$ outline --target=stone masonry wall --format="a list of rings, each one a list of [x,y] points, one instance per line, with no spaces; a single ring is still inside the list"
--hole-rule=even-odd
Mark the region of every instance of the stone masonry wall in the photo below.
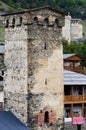
[[[10,109],[13,113],[23,121],[26,123],[27,121],[27,68],[28,70],[27,65],[27,30],[26,32],[27,27],[26,26],[22,26],[22,28],[19,26],[14,28],[10,27],[5,29],[5,40],[6,38],[5,45],[5,63],[6,67],[5,78],[4,86],[5,90],[5,109],[8,110]]]
[[[55,23],[55,16],[54,18],[53,16],[54,20],[52,23],[52,18],[49,13],[48,11],[47,15],[48,14],[46,17],[45,13],[46,12],[40,12],[40,14],[39,15],[37,11],[38,16],[37,14],[34,20],[33,18],[33,24],[28,26],[28,68],[29,66],[28,75],[28,97],[29,101],[28,108],[29,115],[27,116],[29,117],[28,120],[29,126],[30,126],[35,130],[41,129],[44,130],[52,130],[56,129],[56,124],[50,128],[48,123],[46,127],[46,123],[45,122],[43,127],[38,126],[38,114],[41,110],[44,112],[48,111],[48,112],[52,111],[55,112],[55,118],[56,116],[55,123],[58,119],[59,118],[63,118],[63,109],[64,105],[63,100],[63,66],[62,49],[62,45],[61,43],[62,39],[61,32],[62,34],[62,29],[59,25],[59,23]],[[60,22],[62,22],[61,20],[60,18]],[[36,14],[35,12],[34,15]],[[39,19],[41,19],[42,17],[42,20]],[[41,18],[40,17],[41,14]]]
[[[71,33],[71,41],[75,40],[79,38],[83,38],[83,27],[82,20],[80,19],[72,19],[71,22],[71,31],[70,29]]]
[[[62,122],[59,124],[57,123],[58,119],[59,118],[63,119],[63,105],[64,107],[63,98],[63,68],[62,47],[61,41],[62,39],[62,27],[64,24],[64,15],[61,13],[52,9],[46,8],[45,9],[35,10],[9,15],[4,16],[6,29],[5,30],[5,60],[6,70],[4,79],[5,79],[4,85],[5,87],[5,109],[9,109],[19,118],[24,122],[33,130],[57,130],[56,125],[57,125],[61,126]],[[39,124],[38,119],[38,112],[39,114],[41,110],[44,113],[48,113],[53,112],[55,120],[53,125],[51,127],[49,123],[44,120],[44,124],[43,126],[37,125]],[[47,115],[46,118],[48,118]]]

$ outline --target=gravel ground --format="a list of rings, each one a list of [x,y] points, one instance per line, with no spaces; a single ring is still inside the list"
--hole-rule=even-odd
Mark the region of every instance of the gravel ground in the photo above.
[[[77,126],[76,125],[72,125],[72,123],[66,123],[64,126],[64,130],[77,130]],[[86,122],[81,126],[81,130],[86,130]]]

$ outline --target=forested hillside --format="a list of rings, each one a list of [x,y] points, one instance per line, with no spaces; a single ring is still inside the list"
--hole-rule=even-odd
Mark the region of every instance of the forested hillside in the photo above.
[[[44,6],[48,6],[60,9],[66,12],[66,13],[70,12],[73,18],[74,17],[79,17],[83,19],[86,19],[86,0],[1,0],[1,1],[6,3],[7,4],[11,7],[18,10],[28,9],[41,7]]]

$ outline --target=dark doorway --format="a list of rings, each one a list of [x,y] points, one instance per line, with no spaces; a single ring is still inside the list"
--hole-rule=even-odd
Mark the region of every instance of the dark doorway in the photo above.
[[[49,122],[49,112],[47,110],[45,113],[45,117],[44,122],[47,123]]]

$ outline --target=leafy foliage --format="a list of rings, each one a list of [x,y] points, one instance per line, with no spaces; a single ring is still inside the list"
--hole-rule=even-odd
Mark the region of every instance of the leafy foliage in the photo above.
[[[82,65],[86,67],[86,41],[82,42],[84,43],[79,43],[72,41],[74,42],[70,42],[70,44],[65,40],[63,40],[62,44],[63,42],[63,53],[66,54],[71,53],[75,53],[82,57],[84,60],[82,63]]]

